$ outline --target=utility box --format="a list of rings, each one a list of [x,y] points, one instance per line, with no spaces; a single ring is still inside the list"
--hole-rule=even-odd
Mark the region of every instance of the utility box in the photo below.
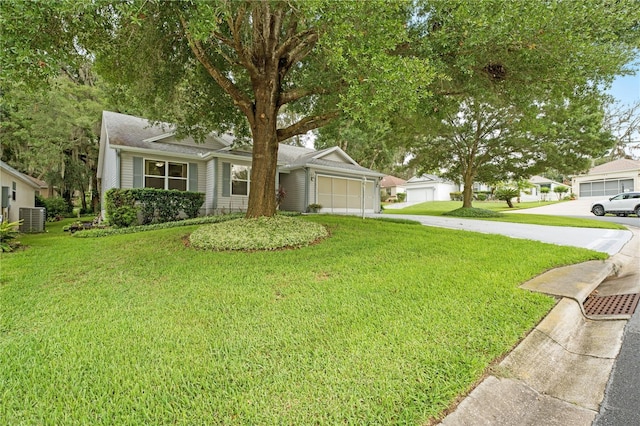
[[[46,210],[44,207],[30,208],[23,208],[25,207],[19,209],[19,219],[23,221],[19,227],[20,232],[29,233],[45,232],[46,216]]]

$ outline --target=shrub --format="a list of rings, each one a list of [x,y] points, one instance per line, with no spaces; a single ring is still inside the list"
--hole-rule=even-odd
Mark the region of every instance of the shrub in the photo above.
[[[456,192],[451,192],[450,195],[451,201],[461,201],[463,200],[463,196],[462,192],[458,192],[460,191]]]
[[[125,190],[114,188],[106,192],[106,210],[110,223],[118,227],[127,227],[137,223],[137,216],[138,210],[135,205],[135,199],[130,190]]]
[[[20,242],[16,240],[18,233],[19,235],[18,227],[22,222],[22,220],[15,222],[4,222],[0,223],[0,244],[1,252],[10,252],[20,245]]]
[[[64,198],[60,197],[44,198],[40,196],[36,196],[36,207],[45,207],[48,221],[58,220],[62,217],[72,214],[72,209],[69,205]]]
[[[476,195],[476,199],[479,201],[486,201],[487,197],[488,196],[484,193],[477,193]]]
[[[397,198],[398,202],[404,202],[406,199],[406,193],[397,193]]]
[[[106,193],[107,205],[107,216],[111,218],[116,209],[126,206],[136,209],[136,217],[139,212],[142,220],[140,224],[161,223],[178,220],[183,213],[187,218],[196,218],[204,201],[204,194],[195,192],[172,190],[164,190],[149,188],[137,188],[135,189],[111,189]],[[132,212],[130,208],[120,212],[120,216],[128,218]],[[117,224],[113,219],[112,223]]]

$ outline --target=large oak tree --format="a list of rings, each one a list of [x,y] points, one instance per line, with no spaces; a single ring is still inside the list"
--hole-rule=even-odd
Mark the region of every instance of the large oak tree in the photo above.
[[[109,80],[124,85],[144,107],[151,119],[177,122],[180,133],[201,136],[210,131],[232,131],[238,138],[250,137],[253,145],[251,184],[247,217],[270,216],[275,212],[275,179],[278,143],[324,125],[342,115],[363,123],[373,124],[416,105],[417,100],[427,93],[424,88],[434,77],[428,61],[403,55],[398,47],[408,42],[407,25],[412,16],[409,1],[366,1],[289,0],[285,1],[169,1],[135,0],[127,2],[107,2],[96,0],[80,2],[67,0],[44,6],[47,16],[32,3],[16,1],[4,6],[6,13],[20,14],[21,28],[9,21],[9,41],[16,60],[8,60],[9,74],[15,76],[25,69],[35,76],[54,63],[56,57],[93,54],[100,74]],[[290,112],[298,112],[300,119],[283,127],[278,126],[278,115],[285,105]]]
[[[406,48],[428,59],[435,65],[440,77],[430,87],[435,96],[424,103],[415,115],[401,122],[405,141],[416,153],[415,163],[425,170],[444,173],[464,184],[464,207],[471,207],[473,181],[493,182],[510,177],[517,178],[547,166],[568,173],[584,168],[585,158],[602,152],[611,139],[602,133],[602,92],[615,76],[630,71],[625,65],[633,61],[640,41],[640,9],[636,0],[605,1],[587,0],[578,3],[559,0],[540,1],[464,0],[425,0],[417,2],[420,6],[412,23],[418,42]]]

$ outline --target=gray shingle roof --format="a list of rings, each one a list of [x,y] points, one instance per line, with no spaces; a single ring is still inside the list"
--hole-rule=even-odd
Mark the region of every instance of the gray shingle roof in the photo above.
[[[163,135],[167,135],[167,139],[171,139],[176,127],[168,123],[153,124],[146,119],[108,111],[103,111],[103,123],[107,132],[110,144],[139,149],[146,149],[175,154],[198,156],[202,157],[208,154],[224,154],[242,157],[250,157],[252,153],[239,149],[232,148],[233,137],[229,135],[218,136],[213,133],[206,138],[205,143],[199,145],[190,137],[186,138],[178,143],[164,142]],[[376,176],[384,176],[377,172],[349,162],[344,162],[322,159],[322,155],[338,150],[334,147],[318,151],[313,149],[283,144],[279,144],[278,163],[287,169],[291,170],[303,167],[315,166],[321,168],[328,168],[353,172],[363,175]]]

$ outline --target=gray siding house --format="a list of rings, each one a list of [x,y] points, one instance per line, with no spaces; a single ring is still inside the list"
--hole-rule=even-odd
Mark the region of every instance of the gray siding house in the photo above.
[[[154,124],[143,118],[107,111],[103,111],[98,169],[104,217],[104,195],[110,188],[140,188],[144,187],[194,191],[205,193],[205,201],[200,214],[212,214],[246,210],[251,186],[251,155],[250,148],[235,147],[233,136],[210,134],[203,143],[197,143],[190,137],[180,140],[175,137],[174,126],[166,123]],[[280,144],[278,158],[277,187],[282,187],[287,194],[279,209],[305,212],[310,204],[320,204],[322,213],[372,213],[380,211],[379,194],[379,182],[383,174],[362,167],[337,146],[319,151],[311,149]]]

